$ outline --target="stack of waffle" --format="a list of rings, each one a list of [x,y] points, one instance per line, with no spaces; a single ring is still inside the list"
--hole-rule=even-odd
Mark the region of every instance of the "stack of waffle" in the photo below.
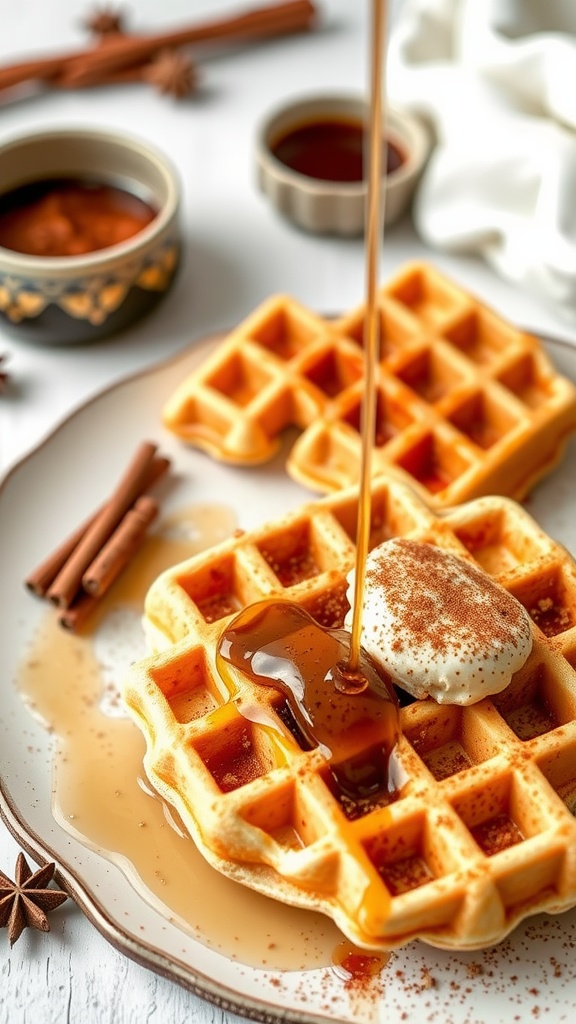
[[[353,942],[371,948],[399,946],[417,937],[438,947],[473,949],[499,942],[521,919],[541,911],[560,912],[576,904],[576,563],[518,505],[504,497],[483,497],[447,511],[435,510],[393,471],[373,483],[370,548],[394,536],[435,544],[478,565],[525,606],[533,622],[534,643],[529,659],[502,693],[465,708],[425,700],[403,705],[394,757],[399,788],[392,796],[385,788],[357,813],[341,798],[324,751],[302,745],[281,691],[238,676],[231,688],[216,666],[216,652],[223,632],[238,611],[262,599],[288,600],[308,612],[323,627],[340,627],[348,610],[346,575],[354,564],[359,495],[354,488],[315,501],[279,521],[229,540],[163,573],[149,590],[144,617],[154,653],[131,670],[125,689],[127,705],[147,740],[146,771],[157,791],[178,813],[203,854],[219,871],[277,899],[329,914]],[[539,409],[544,424],[558,423],[568,387],[552,375],[533,342],[511,337],[512,354],[497,350],[495,328],[486,334],[486,360],[478,360],[484,402],[493,391],[533,446]],[[456,430],[440,414],[441,400],[427,411],[425,430]],[[240,708],[257,704],[267,709],[260,722],[245,717]],[[479,461],[474,472],[478,489],[490,478],[488,463]],[[480,340],[460,359],[450,352],[451,369],[482,351]],[[453,312],[447,301],[443,317],[437,305],[431,324],[446,324]],[[501,439],[519,461],[522,441]],[[403,348],[405,367],[424,344]],[[436,339],[428,348],[439,359],[445,345]],[[530,476],[544,466],[533,459]],[[458,336],[465,350],[463,319]]]
[[[381,289],[378,299],[381,341],[373,461],[374,476],[393,468],[434,507],[446,507],[471,498],[496,492],[519,500],[560,459],[568,435],[576,429],[576,388],[556,371],[536,338],[511,326],[428,264],[409,264]],[[364,368],[363,337],[366,312],[363,307],[337,320],[323,319],[286,296],[269,299],[228,336],[200,368],[182,382],[164,407],[164,422],[171,431],[219,459],[246,465],[267,461],[278,449],[282,432],[291,425],[302,431],[289,455],[286,469],[295,479],[317,492],[328,492],[356,484],[360,470],[360,416]]]

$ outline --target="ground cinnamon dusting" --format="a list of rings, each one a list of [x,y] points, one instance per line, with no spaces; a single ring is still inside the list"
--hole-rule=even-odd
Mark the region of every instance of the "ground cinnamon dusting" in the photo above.
[[[511,643],[511,632],[522,627],[523,607],[510,595],[472,564],[461,560],[457,560],[457,576],[454,570],[455,558],[446,566],[446,553],[430,544],[401,539],[395,543],[402,555],[402,562],[370,567],[366,580],[388,593],[390,605],[396,608],[402,631],[393,645],[397,651],[427,641],[439,655],[455,647],[455,638],[459,637],[458,646],[462,653],[462,660],[471,655],[476,656],[497,643]],[[462,585],[472,584],[479,590],[475,603],[462,600]],[[442,618],[438,617],[438,587],[431,586],[431,580],[439,579],[443,592]],[[414,594],[418,594],[418,600],[414,602]]]

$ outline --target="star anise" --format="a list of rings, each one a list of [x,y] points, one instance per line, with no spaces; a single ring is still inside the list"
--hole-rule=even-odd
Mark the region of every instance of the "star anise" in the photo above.
[[[85,21],[85,28],[93,35],[100,37],[123,32],[124,28],[124,21],[122,13],[113,7],[101,7],[96,9]]]
[[[190,59],[179,50],[167,48],[160,51],[145,68],[145,79],[161,93],[171,95],[177,98],[183,98],[194,90],[197,81],[195,69]]]
[[[62,904],[68,898],[64,892],[48,887],[48,883],[52,880],[56,865],[51,862],[33,873],[21,852],[17,858],[15,872],[15,881],[12,881],[0,870],[0,927],[8,927],[10,946],[14,945],[25,927],[29,926],[47,932],[51,929],[46,914]]]

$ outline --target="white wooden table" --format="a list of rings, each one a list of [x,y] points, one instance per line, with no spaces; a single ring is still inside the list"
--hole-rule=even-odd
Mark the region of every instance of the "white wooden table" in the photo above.
[[[0,332],[0,352],[5,352],[12,384],[0,401],[0,475],[10,468],[71,411],[115,381],[185,348],[196,339],[235,323],[272,292],[287,292],[323,313],[356,306],[364,297],[364,262],[361,242],[309,237],[280,219],[257,191],[253,163],[253,141],[257,122],[274,104],[290,96],[315,90],[365,89],[366,79],[366,24],[368,3],[345,0],[322,0],[324,27],[316,34],[249,47],[205,60],[201,67],[202,87],[198,97],[178,104],[137,85],[78,92],[45,94],[0,107],[0,143],[19,132],[44,126],[84,124],[107,126],[143,135],[165,151],[177,166],[183,182],[186,249],[183,267],[171,298],[151,318],[107,343],[58,349],[37,349]],[[70,901],[53,916],[50,936],[27,930],[11,951],[5,931],[0,931],[0,1024],[71,1021],[94,1024],[225,1022],[239,1020],[134,963],[110,946]],[[473,259],[456,259],[427,252],[406,220],[389,233],[382,258],[383,278],[406,259],[431,258],[511,319],[539,331],[576,340],[576,334],[533,299],[496,278],[492,271]],[[19,0],[3,9],[0,37],[0,61],[7,62],[33,52],[49,52],[83,45],[79,24],[91,6],[77,0]],[[136,28],[181,24],[234,6],[217,0],[135,0],[125,10]],[[0,868],[11,876],[19,847],[0,821]]]

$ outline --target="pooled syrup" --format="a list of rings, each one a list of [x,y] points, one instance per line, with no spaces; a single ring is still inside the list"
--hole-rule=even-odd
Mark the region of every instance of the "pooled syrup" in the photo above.
[[[328,762],[331,787],[349,817],[358,817],[375,803],[388,802],[394,789],[390,758],[398,737],[398,705],[392,684],[363,650],[356,670],[349,669],[350,635],[345,629],[324,629],[300,606],[286,601],[266,600],[246,608],[233,619],[222,633],[217,651],[217,667],[235,696],[237,708],[247,718],[280,730],[282,722],[303,750],[320,748]],[[266,692],[256,708],[252,700],[242,696],[240,677],[259,687],[271,688],[284,699],[266,704]]]
[[[323,916],[281,904],[244,887],[219,874],[205,861],[173,812],[169,812],[145,780],[142,763],[146,745],[140,731],[130,718],[118,714],[121,702],[116,690],[119,660],[134,660],[131,640],[124,651],[125,635],[132,619],[136,637],[145,593],[159,572],[228,536],[237,524],[233,513],[224,507],[208,506],[185,510],[165,523],[166,532],[150,535],[132,563],[115,584],[82,634],[72,635],[62,629],[52,608],[45,615],[18,671],[17,684],[28,706],[53,734],[53,812],[58,823],[78,841],[120,867],[143,900],[157,907],[165,918],[204,945],[245,964],[263,969],[288,971],[328,967],[341,936],[333,922]],[[103,634],[113,637],[115,629],[122,635],[118,649],[99,650]],[[143,936],[154,943],[156,936]]]

